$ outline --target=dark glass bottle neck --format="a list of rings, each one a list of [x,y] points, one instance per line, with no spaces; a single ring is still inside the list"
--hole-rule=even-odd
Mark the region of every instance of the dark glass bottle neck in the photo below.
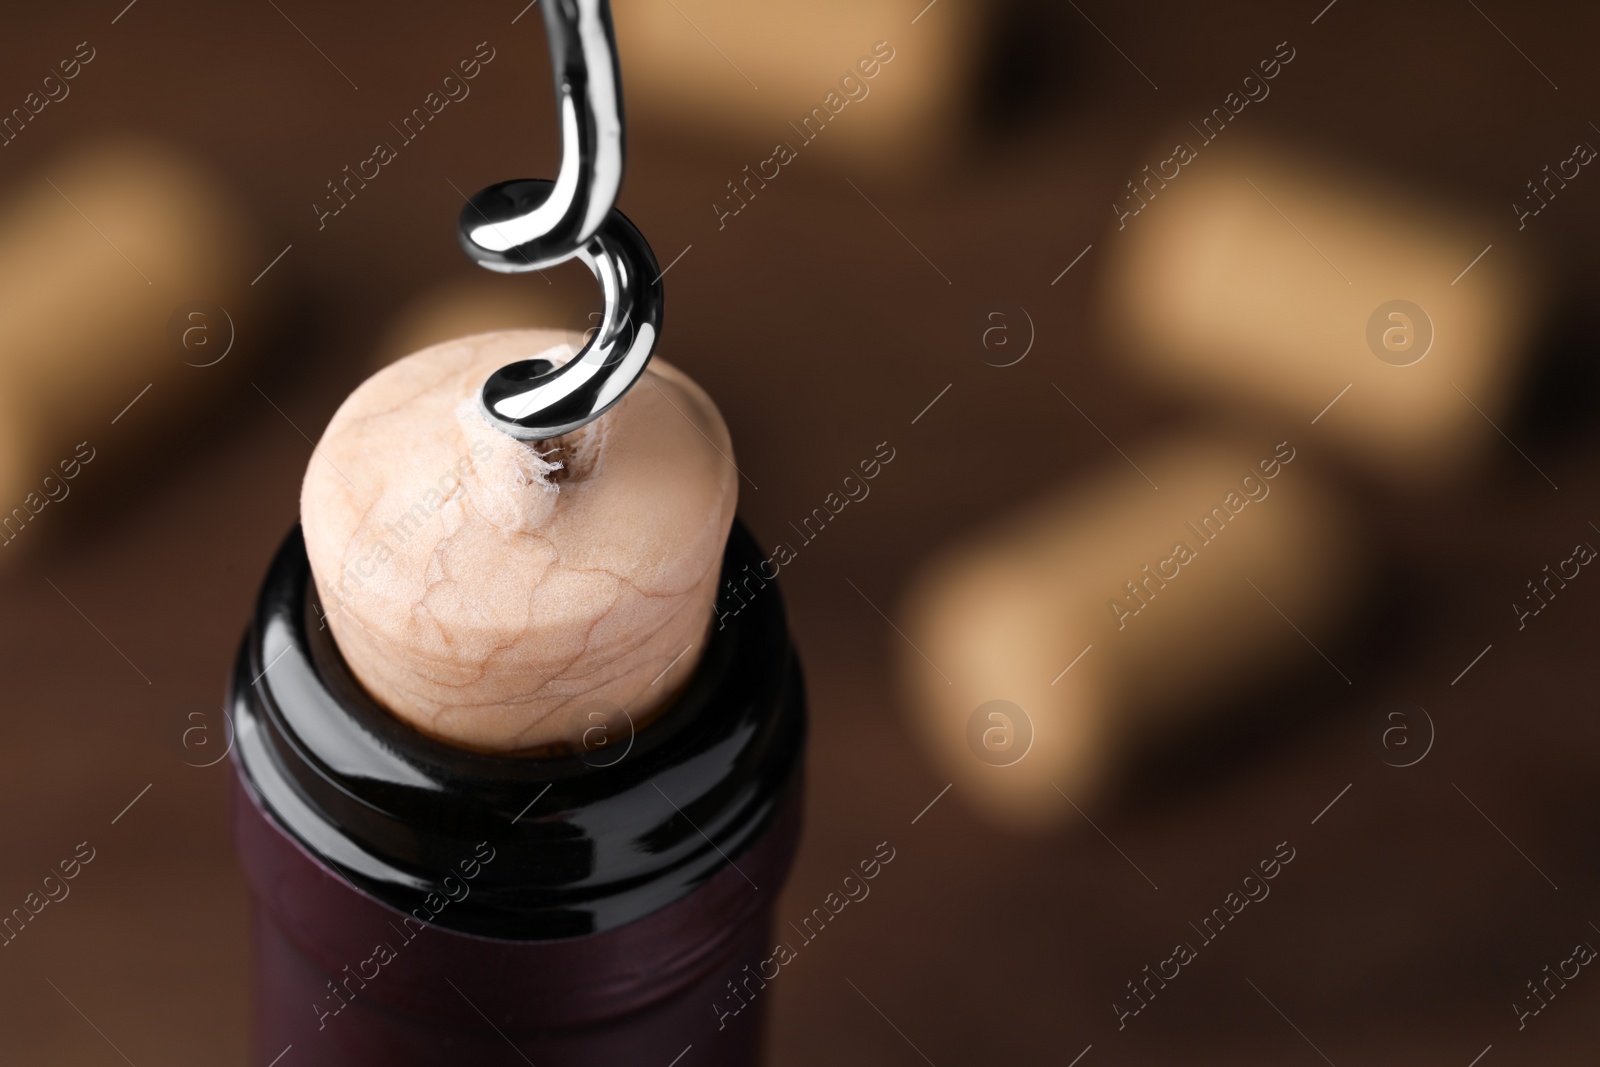
[[[763,558],[747,531],[736,522],[723,560],[722,589],[743,570],[747,587],[737,603],[721,604],[697,669],[671,708],[648,726],[610,741],[604,752],[543,758],[479,754],[454,748],[421,734],[378,706],[353,677],[321,619],[300,529],[292,530],[271,566],[229,688],[240,774],[269,812],[303,845],[358,888],[403,912],[427,906],[438,926],[502,939],[551,940],[611,930],[677,900],[733,861],[761,834],[796,787],[806,722],[801,677],[776,585],[748,575]]]

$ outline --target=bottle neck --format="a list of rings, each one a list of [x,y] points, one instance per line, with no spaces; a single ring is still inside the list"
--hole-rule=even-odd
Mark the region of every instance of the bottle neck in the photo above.
[[[644,728],[607,738],[604,747],[553,757],[480,754],[456,749],[415,731],[376,704],[353,677],[320,618],[300,530],[294,528],[269,571],[229,689],[237,737],[233,756],[250,798],[314,858],[360,891],[404,914],[424,913],[438,927],[483,937],[543,941],[595,934],[633,922],[686,896],[752,848],[797,791],[806,714],[798,665],[775,584],[736,605],[720,604],[701,662],[672,707]],[[748,532],[736,522],[724,555],[721,587],[762,558]]]

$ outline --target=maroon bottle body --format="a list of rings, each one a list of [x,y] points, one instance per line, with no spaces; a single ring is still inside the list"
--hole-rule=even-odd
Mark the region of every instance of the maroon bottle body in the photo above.
[[[597,1064],[756,1065],[761,1058],[765,984],[756,965],[771,954],[772,907],[798,844],[805,711],[799,669],[774,586],[723,606],[694,676],[670,709],[648,727],[576,755],[542,759],[470,754],[425,738],[375,706],[350,675],[319,617],[301,539],[294,531],[270,571],[229,690],[236,730],[234,819],[237,848],[253,894],[254,1024],[251,1061],[259,1067],[348,1064]],[[727,576],[760,555],[737,525],[723,563]]]

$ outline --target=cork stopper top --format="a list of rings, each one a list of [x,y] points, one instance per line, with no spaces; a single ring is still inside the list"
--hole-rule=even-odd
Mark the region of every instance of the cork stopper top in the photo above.
[[[577,335],[542,329],[480,334],[424,349],[384,369],[361,385],[337,411],[313,454],[302,489],[301,512],[308,555],[327,624],[355,676],[379,703],[412,726],[447,743],[486,752],[554,752],[586,747],[586,735],[611,738],[642,725],[663,708],[697,663],[709,629],[721,561],[738,494],[728,430],[709,397],[684,374],[657,358],[626,397],[600,419],[561,438],[529,445],[495,431],[478,410],[477,393],[489,373],[517,359],[569,360],[581,342]]]

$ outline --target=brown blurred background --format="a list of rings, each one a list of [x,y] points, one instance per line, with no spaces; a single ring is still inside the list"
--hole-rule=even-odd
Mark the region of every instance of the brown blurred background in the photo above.
[[[621,204],[671,271],[664,353],[717,398],[738,446],[744,522],[769,541],[810,511],[883,440],[897,451],[871,491],[782,571],[813,707],[807,837],[778,914],[808,912],[881,840],[897,848],[895,863],[772,988],[771,1063],[1073,1063],[1315,1063],[1580,1063],[1593,1059],[1600,980],[1582,971],[1518,1030],[1527,984],[1600,935],[1595,640],[1600,594],[1582,574],[1521,631],[1509,604],[1595,530],[1595,265],[1600,179],[1584,170],[1519,231],[1525,185],[1593,139],[1597,13],[1584,5],[1482,3],[1145,5],[923,2],[742,7],[703,0],[618,0],[631,155]],[[127,352],[78,328],[111,315],[69,255],[140,267],[120,221],[76,204],[55,238],[10,229],[12,292],[34,270],[75,294],[0,351],[7,456],[27,454],[9,510],[84,439],[96,457],[0,551],[6,737],[0,745],[0,911],[19,905],[84,840],[95,858],[0,954],[0,1060],[22,1063],[241,1063],[246,1042],[246,892],[228,841],[224,761],[221,688],[267,561],[291,523],[312,442],[342,398],[393,351],[399,317],[440,285],[497,286],[580,326],[599,299],[575,265],[543,278],[480,279],[454,242],[462,195],[508,177],[554,175],[559,156],[540,13],[518,5],[135,2],[8,11],[0,107],[20,106],[86,40],[95,57],[0,150],[0,195],[17,204],[49,192],[67,154],[135,134],[207,172],[240,228],[185,235],[210,266],[153,278],[126,308]],[[1115,786],[1042,831],[1007,828],[926,753],[891,665],[906,650],[891,619],[926,555],[1041,494],[1141,458],[1147,443],[1221,422],[1263,446],[1291,437],[1338,497],[1371,558],[1352,623],[1316,635],[1323,656],[1242,670],[1212,718],[1141,750]],[[1112,355],[1102,268],[1123,186],[1283,40],[1297,57],[1236,121],[1257,147],[1337,159],[1407,188],[1414,200],[1482,213],[1491,249],[1473,272],[1525,261],[1548,307],[1480,460],[1463,475],[1395,485],[1343,457],[1309,396],[1303,415],[1251,414],[1162,388]],[[1283,840],[1297,850],[1264,902],[1250,906],[1123,1030],[1113,1005]],[[733,218],[712,207],[879,40],[895,49],[870,88]],[[327,183],[354,165],[482,42],[495,53],[469,86],[319,230]],[[1375,710],[1397,698],[1426,707],[1436,736],[1424,760],[1397,769],[1368,738]],[[169,322],[193,299],[229,308],[237,341],[214,366],[169,341]],[[1037,336],[1027,358],[1004,368],[982,339],[996,311],[1017,329],[1024,308]],[[49,345],[56,327],[81,341],[75,366]]]

